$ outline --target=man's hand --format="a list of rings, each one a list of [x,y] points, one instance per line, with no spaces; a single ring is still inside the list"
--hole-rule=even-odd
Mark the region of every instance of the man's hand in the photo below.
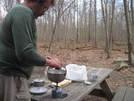
[[[53,57],[47,56],[46,57],[46,62],[45,66],[47,66],[54,67],[58,69],[62,68],[62,64],[59,59],[54,58],[56,59],[51,58]]]

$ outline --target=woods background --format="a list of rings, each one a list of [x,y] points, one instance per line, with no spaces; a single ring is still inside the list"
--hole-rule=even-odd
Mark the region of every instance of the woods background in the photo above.
[[[45,15],[36,20],[37,24],[37,27],[38,41],[42,41],[45,43],[43,44],[49,43],[48,47],[49,47],[48,51],[52,51],[51,50],[52,45],[57,43],[58,42],[62,43],[62,48],[67,48],[68,45],[72,45],[74,51],[77,47],[77,43],[81,43],[85,46],[83,47],[89,47],[88,42],[92,43],[92,46],[98,48],[102,46],[107,54],[108,59],[109,58],[111,54],[110,50],[113,49],[114,45],[124,45],[126,49],[128,49],[129,54],[128,57],[130,61],[129,64],[132,64],[133,50],[134,41],[132,40],[134,37],[134,17],[133,12],[134,12],[133,8],[134,8],[133,4],[134,4],[133,0],[80,0],[56,0],[56,2],[55,6],[51,8],[46,12],[45,11]],[[9,10],[14,4],[22,2],[24,2],[20,0],[0,0],[1,7],[0,20],[0,24],[1,26],[3,20],[4,14],[2,9],[4,9],[4,11],[8,12]]]

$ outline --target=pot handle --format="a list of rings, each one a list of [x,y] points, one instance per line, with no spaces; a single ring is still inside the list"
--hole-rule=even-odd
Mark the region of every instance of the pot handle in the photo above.
[[[47,71],[48,74],[48,70],[51,68],[55,68],[56,67],[52,67],[48,66]]]
[[[65,72],[64,76],[66,76],[67,71],[65,67],[63,67],[59,70],[64,70]]]

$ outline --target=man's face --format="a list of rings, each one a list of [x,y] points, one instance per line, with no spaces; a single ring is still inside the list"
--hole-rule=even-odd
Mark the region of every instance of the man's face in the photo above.
[[[51,5],[51,0],[48,0],[42,4],[40,4],[36,3],[36,4],[33,11],[34,13],[35,19],[36,19],[41,16],[44,15],[45,11],[47,11]]]

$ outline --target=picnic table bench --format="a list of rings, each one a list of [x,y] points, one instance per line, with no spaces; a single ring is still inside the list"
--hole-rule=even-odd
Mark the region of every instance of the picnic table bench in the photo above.
[[[119,88],[116,92],[113,99],[111,100],[114,101],[134,101],[134,88],[130,87],[119,87]]]

